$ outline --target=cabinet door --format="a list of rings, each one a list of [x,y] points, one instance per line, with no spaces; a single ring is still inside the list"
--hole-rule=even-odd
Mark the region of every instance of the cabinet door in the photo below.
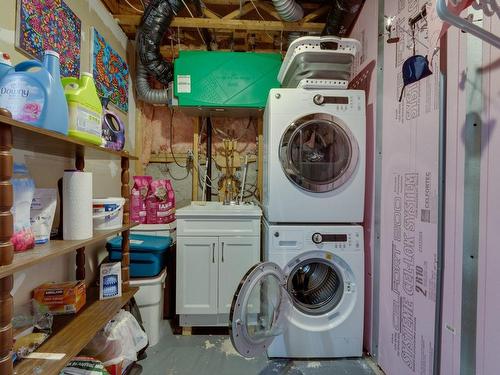
[[[243,277],[252,266],[259,262],[260,258],[260,237],[219,237],[219,314],[229,313],[233,297],[240,282]]]
[[[218,237],[179,237],[177,245],[176,296],[176,310],[178,314],[217,314],[218,258]]]

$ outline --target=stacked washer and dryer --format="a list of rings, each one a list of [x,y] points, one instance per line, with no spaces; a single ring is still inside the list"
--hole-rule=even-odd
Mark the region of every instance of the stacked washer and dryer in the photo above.
[[[364,300],[364,248],[362,223],[364,210],[366,140],[365,95],[363,91],[346,89],[360,43],[351,39],[304,37],[296,40],[290,46],[279,74],[282,88],[270,90],[264,117],[264,185],[263,208],[264,213],[263,236],[264,261],[249,270],[235,295],[231,312],[231,335],[234,346],[244,356],[251,357],[267,350],[268,357],[305,358],[357,357],[362,356]]]

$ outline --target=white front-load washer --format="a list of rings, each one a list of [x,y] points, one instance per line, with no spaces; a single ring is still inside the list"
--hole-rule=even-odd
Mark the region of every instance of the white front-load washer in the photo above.
[[[245,357],[253,357],[267,350],[268,356],[278,358],[320,358],[357,357],[362,356],[364,300],[364,273],[363,230],[361,226],[275,225],[264,222],[265,261],[257,264],[249,270],[242,280],[235,294],[230,314],[231,339],[236,350]]]
[[[264,116],[263,201],[264,214],[268,221],[274,223],[359,223],[363,222],[365,184],[366,131],[365,92],[358,90],[307,90],[299,88],[271,89],[268,99]]]

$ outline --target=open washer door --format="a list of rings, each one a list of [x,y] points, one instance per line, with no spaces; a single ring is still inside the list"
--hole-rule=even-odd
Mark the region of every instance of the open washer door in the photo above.
[[[283,333],[286,319],[291,306],[286,287],[286,279],[283,270],[276,264],[272,262],[262,262],[251,268],[243,278],[234,296],[230,313],[230,336],[234,347],[242,356],[250,358],[264,353],[275,337]]]
[[[346,262],[339,257],[327,251],[316,250],[303,253],[293,258],[283,269],[273,262],[266,262],[260,263],[251,268],[243,278],[234,296],[230,314],[231,339],[234,347],[244,357],[254,357],[263,353],[276,337],[284,333],[292,317],[291,313],[294,308],[306,315],[313,316],[329,314],[341,304],[345,306],[345,311],[352,310],[356,298],[354,290],[354,277],[350,268]],[[344,293],[345,287],[348,292]]]

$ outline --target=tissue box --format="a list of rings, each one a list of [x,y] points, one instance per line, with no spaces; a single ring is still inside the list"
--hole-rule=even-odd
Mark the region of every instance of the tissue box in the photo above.
[[[86,287],[84,281],[70,281],[72,282],[52,283],[46,283],[41,285],[34,289],[33,296],[34,300],[39,304],[39,308],[46,309],[53,315],[73,314],[78,312],[86,303]]]
[[[121,263],[122,262],[116,262],[114,263],[102,263],[100,270],[100,300],[118,297],[122,295]]]

